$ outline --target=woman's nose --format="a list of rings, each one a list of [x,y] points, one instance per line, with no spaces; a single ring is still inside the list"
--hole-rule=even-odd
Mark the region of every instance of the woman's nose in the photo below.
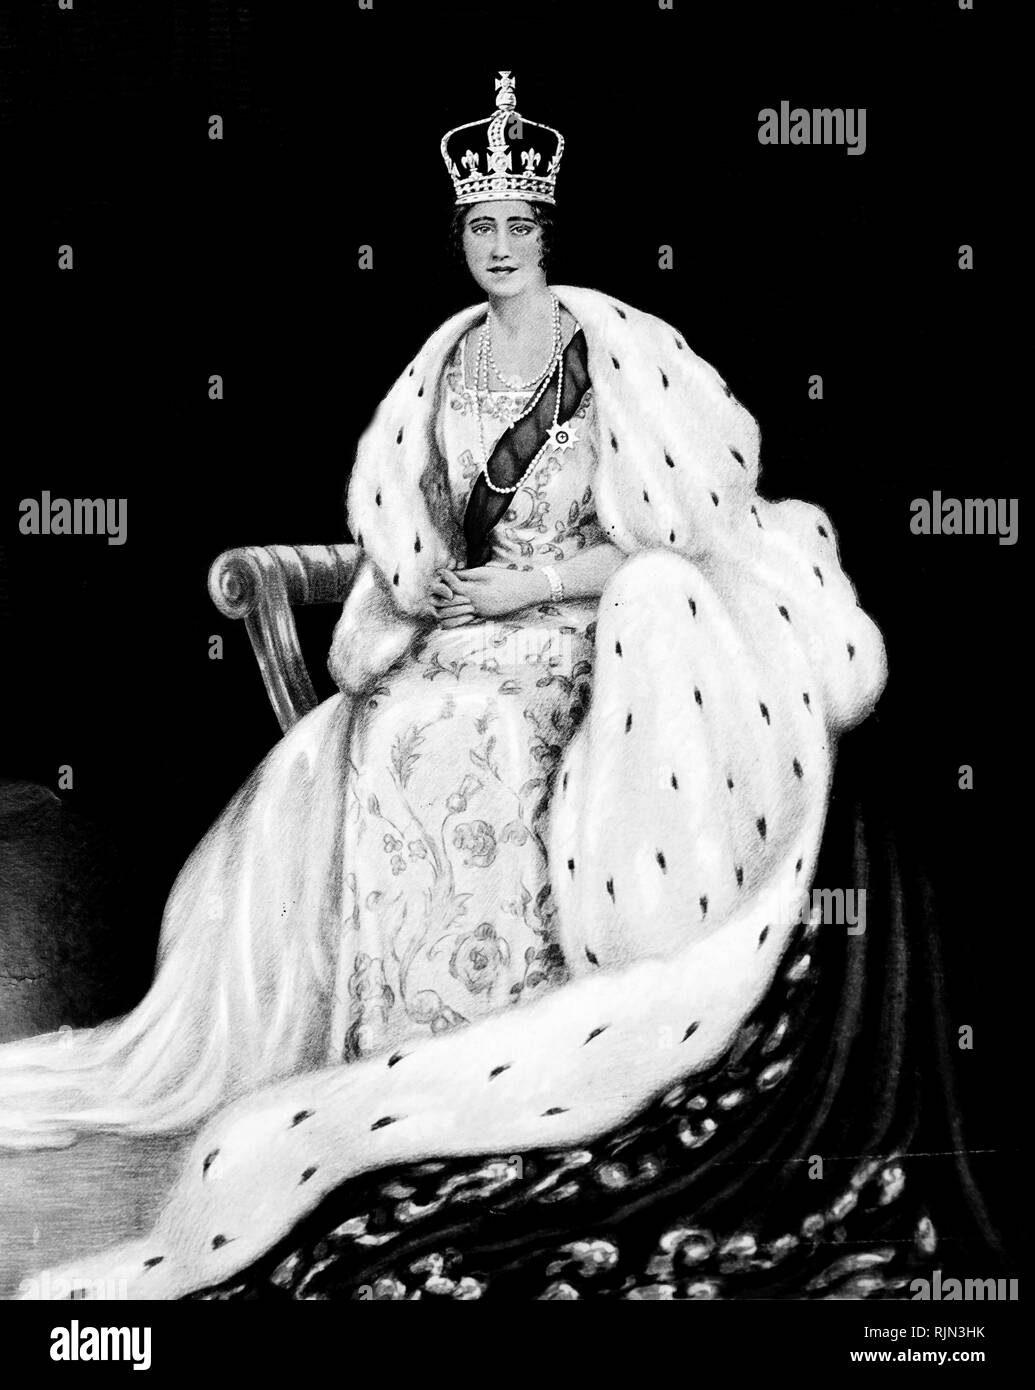
[[[495,260],[502,260],[506,259],[509,253],[509,248],[505,231],[501,230],[496,235],[492,249],[492,258]]]

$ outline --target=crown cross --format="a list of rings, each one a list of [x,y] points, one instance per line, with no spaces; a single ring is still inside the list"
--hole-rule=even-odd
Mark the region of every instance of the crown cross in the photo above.
[[[495,89],[498,94],[496,98],[496,106],[501,109],[513,109],[516,105],[515,85],[510,71],[500,71],[499,76],[495,81]]]

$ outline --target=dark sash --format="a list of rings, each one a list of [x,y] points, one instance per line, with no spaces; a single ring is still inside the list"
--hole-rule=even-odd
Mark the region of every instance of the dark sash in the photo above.
[[[494,483],[502,487],[511,486],[519,480],[545,441],[552,422],[557,386],[556,371],[550,384],[532,412],[505,430],[491,452],[488,462],[488,471]],[[488,487],[480,472],[467,502],[464,521],[468,568],[484,564],[491,552],[490,538],[492,530],[511,505],[514,493],[498,494]],[[578,408],[589,384],[586,342],[581,327],[573,334],[564,351],[563,382],[559,423],[566,423]]]

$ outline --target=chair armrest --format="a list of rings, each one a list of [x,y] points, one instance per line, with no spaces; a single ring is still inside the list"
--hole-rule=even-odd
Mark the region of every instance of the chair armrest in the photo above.
[[[362,556],[360,546],[342,543],[336,545],[264,546],[243,547],[224,552],[213,562],[208,575],[208,592],[218,610],[227,618],[243,619],[273,708],[284,733],[318,703],[300,648],[292,607],[305,604],[344,603]]]

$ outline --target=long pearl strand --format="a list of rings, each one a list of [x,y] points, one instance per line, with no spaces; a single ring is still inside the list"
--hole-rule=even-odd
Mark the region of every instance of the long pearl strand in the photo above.
[[[563,383],[563,356],[561,346],[559,301],[553,295],[555,332],[553,355],[539,384],[527,406],[511,423],[515,425],[532,412],[546,391],[555,372],[557,385],[551,430],[548,438],[537,452],[517,482],[513,486],[501,487],[493,483],[488,473],[489,450],[486,445],[481,401],[482,393],[488,394],[488,377],[490,353],[487,326],[483,328],[479,338],[475,388],[479,440],[483,463],[481,471],[487,485],[493,491],[502,495],[514,493],[520,488],[546,451],[558,441],[558,423]],[[568,442],[561,436],[561,444]]]

